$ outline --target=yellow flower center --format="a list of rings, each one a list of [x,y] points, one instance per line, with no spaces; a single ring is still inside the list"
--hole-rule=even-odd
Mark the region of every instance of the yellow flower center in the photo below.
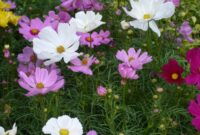
[[[86,58],[85,57],[82,61],[83,66],[84,65],[87,65],[88,63],[88,59]]]
[[[151,15],[149,14],[144,14],[143,19],[146,20],[150,19],[151,17]]]
[[[63,45],[59,45],[61,46],[57,47],[57,52],[61,54],[61,53],[65,52],[65,47],[64,49]]]
[[[39,32],[39,30],[37,29],[31,29],[31,34],[33,35],[37,35]]]
[[[38,89],[43,89],[44,88],[44,84],[42,83],[37,83],[36,86]]]
[[[134,60],[134,57],[129,57],[129,60],[127,61],[132,62],[130,61]]]
[[[91,37],[87,37],[86,40],[86,41],[91,42],[93,42],[93,39]]]
[[[173,80],[177,80],[179,77],[180,76],[176,73],[173,73],[171,76],[171,77]]]
[[[60,129],[59,133],[61,134],[59,135],[69,135],[69,130],[65,129]]]

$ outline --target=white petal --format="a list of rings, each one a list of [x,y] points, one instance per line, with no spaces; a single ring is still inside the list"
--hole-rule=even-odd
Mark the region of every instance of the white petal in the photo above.
[[[70,48],[67,49],[67,51],[72,52],[74,52],[78,50],[79,46],[79,41],[77,41],[71,45]]]
[[[63,44],[71,45],[73,43],[77,40],[78,42],[79,38],[76,34],[76,29],[77,29],[75,24],[73,24],[73,23],[69,25],[70,24],[64,23],[60,23],[58,27],[58,34],[60,39]]]
[[[61,42],[58,36],[58,35],[54,29],[50,27],[44,27],[46,28],[42,29],[38,36],[39,36],[40,39],[45,40],[53,44],[57,45],[61,44]]]
[[[65,129],[65,128],[69,130],[69,127],[70,129],[72,119],[68,116],[66,115],[58,117],[57,122],[59,126],[61,129]]]
[[[44,134],[59,135],[59,131],[60,129],[58,125],[57,120],[56,118],[52,118],[48,120],[46,124],[42,129],[42,130]]]
[[[44,51],[49,52],[55,52],[56,46],[52,44],[51,43],[44,40],[41,40],[37,38],[36,37],[33,41],[33,49],[36,54],[38,54]]]
[[[147,31],[148,29],[148,23],[149,22],[145,21],[133,20],[135,21],[131,21],[130,24],[132,26],[135,28],[142,29],[140,30]]]
[[[165,18],[169,18],[174,14],[175,10],[175,5],[171,2],[167,2],[162,4],[161,4],[156,11],[156,13],[153,19],[155,20],[159,20]]]
[[[154,22],[156,21],[150,21],[149,23],[149,27],[160,37],[161,34],[159,29],[158,28],[156,23]]]
[[[4,128],[0,126],[0,135],[5,135],[5,129]]]

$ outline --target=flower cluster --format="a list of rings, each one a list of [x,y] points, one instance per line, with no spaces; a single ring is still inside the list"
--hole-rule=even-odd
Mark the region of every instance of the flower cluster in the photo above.
[[[89,10],[94,10],[99,11],[103,9],[103,4],[99,2],[96,0],[61,0],[62,2],[60,6],[56,7],[56,9],[61,10],[63,9],[67,11],[82,10],[84,11]]]
[[[28,91],[29,92],[25,95],[28,96],[32,96],[39,95],[37,94],[43,95],[49,92],[55,92],[62,88],[64,85],[64,80],[62,76],[60,75],[60,71],[55,64],[54,64],[50,66],[44,66],[43,61],[37,59],[37,58],[32,49],[33,48],[27,47],[26,46],[23,50],[23,53],[18,55],[18,60],[20,63],[17,70],[18,70],[19,75],[20,79],[18,81],[20,86]]]
[[[20,16],[17,16],[11,11],[10,10],[15,8],[16,7],[15,3],[14,3],[11,1],[5,2],[1,0],[0,1],[0,27],[6,28],[6,26],[7,28],[9,23],[10,23],[14,25],[17,25],[20,18]]]
[[[137,71],[143,69],[143,65],[151,62],[152,61],[152,57],[147,54],[149,53],[145,52],[141,53],[141,49],[137,50],[133,49],[135,48],[130,48],[127,53],[125,50],[118,51],[116,55],[116,58],[124,63],[120,64],[119,63],[118,70],[120,74],[123,79],[122,84],[124,80],[129,79],[135,80],[139,78]]]

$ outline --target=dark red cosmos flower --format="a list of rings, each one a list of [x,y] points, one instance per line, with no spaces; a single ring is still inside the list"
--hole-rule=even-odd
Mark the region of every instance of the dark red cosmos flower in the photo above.
[[[164,79],[169,83],[173,84],[177,84],[179,85],[183,83],[184,81],[183,77],[182,79],[182,74],[184,70],[183,69],[181,66],[179,66],[178,62],[174,59],[170,59],[167,64],[163,65],[162,70],[162,74],[161,72],[160,77]]]

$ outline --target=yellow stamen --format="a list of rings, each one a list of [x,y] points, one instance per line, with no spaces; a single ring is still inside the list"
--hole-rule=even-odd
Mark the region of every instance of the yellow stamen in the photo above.
[[[62,129],[59,131],[60,135],[69,135],[69,130],[65,129]]]
[[[36,35],[40,32],[39,31],[38,29],[31,29],[31,34]]]
[[[88,63],[88,59],[86,58],[85,57],[82,61],[83,66],[84,65],[87,65]]]
[[[43,89],[44,88],[44,84],[42,83],[37,83],[36,86],[38,89]]]
[[[57,47],[57,52],[61,54],[61,53],[65,52],[65,47],[64,49],[63,45],[59,45],[61,46]]]
[[[134,57],[129,57],[129,60],[127,61],[132,62],[130,61],[134,60]]]
[[[93,39],[91,37],[87,37],[86,40],[86,41],[91,42],[93,42]]]
[[[171,76],[171,77],[173,80],[177,80],[179,77],[180,76],[176,73],[173,73]]]
[[[144,14],[143,19],[146,20],[150,19],[151,17],[151,15],[149,14]]]

